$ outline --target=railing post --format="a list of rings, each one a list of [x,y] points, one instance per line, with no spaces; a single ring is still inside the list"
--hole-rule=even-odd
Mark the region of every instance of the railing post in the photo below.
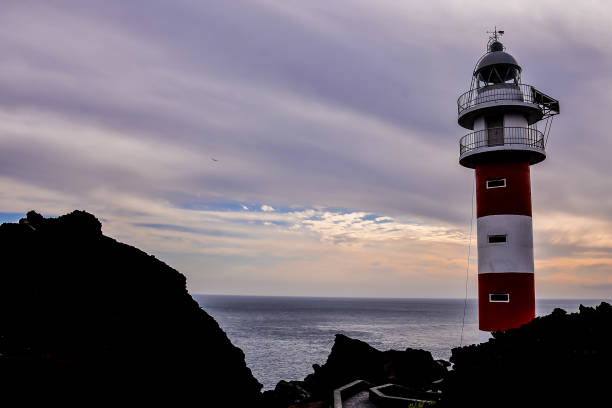
[[[493,129],[484,129],[470,133],[461,138],[459,142],[460,146],[460,156],[473,150],[484,147],[488,147],[510,145],[520,145],[544,149],[544,136],[540,131],[531,128],[515,127],[502,127],[497,129],[503,131],[503,138],[502,143],[489,144],[489,131]]]

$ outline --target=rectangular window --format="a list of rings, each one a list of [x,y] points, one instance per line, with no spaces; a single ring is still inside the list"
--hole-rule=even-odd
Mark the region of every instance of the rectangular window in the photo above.
[[[490,244],[499,243],[506,243],[507,241],[507,236],[506,234],[500,235],[488,235],[488,241]]]
[[[496,293],[498,294],[489,294],[489,301],[492,302],[509,302],[509,294],[502,294]]]
[[[486,188],[488,189],[495,188],[499,188],[506,187],[506,179],[504,178],[502,179],[497,179],[487,180],[486,183]]]

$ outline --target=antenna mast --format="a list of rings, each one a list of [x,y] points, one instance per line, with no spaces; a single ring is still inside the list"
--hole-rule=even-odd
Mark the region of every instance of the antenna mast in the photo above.
[[[485,33],[489,34],[489,40],[487,44],[487,49],[485,50],[489,53],[491,44],[495,42],[499,42],[500,38],[504,35],[505,31],[501,30],[497,30],[496,26],[494,26],[494,30],[492,31],[488,31]]]

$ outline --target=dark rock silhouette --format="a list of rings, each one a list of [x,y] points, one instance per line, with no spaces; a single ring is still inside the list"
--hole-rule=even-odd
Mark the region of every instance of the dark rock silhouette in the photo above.
[[[437,388],[434,382],[446,377],[447,370],[444,364],[434,360],[429,352],[423,350],[407,349],[403,351],[392,350],[380,351],[362,341],[350,338],[341,334],[337,334],[330,354],[325,365],[313,365],[314,373],[307,376],[304,381],[280,382],[274,391],[264,391],[264,399],[269,407],[286,407],[291,404],[322,400],[329,400],[332,396],[333,390],[353,381],[359,379],[378,385],[389,383],[393,383],[405,386],[415,390],[423,391]]]
[[[18,224],[0,225],[0,247],[3,255],[0,278],[0,401],[10,396],[54,398],[69,401],[78,395],[88,397],[84,406],[102,400],[117,402],[132,399],[140,402],[170,399],[176,402],[197,399],[201,406],[218,406],[211,402],[220,399],[225,407],[257,406],[261,387],[245,363],[243,352],[232,344],[213,318],[200,308],[187,292],[185,277],[153,256],[103,235],[100,222],[92,215],[80,210],[57,218],[45,218],[32,211]]]
[[[579,313],[567,314],[564,310],[556,309],[550,315],[538,318],[519,328],[493,334],[493,338],[486,343],[453,349],[451,360],[455,365],[444,384],[441,405],[445,407],[468,406],[577,406],[609,406],[609,388],[612,381],[612,306],[604,302],[595,308],[581,306]]]
[[[265,406],[271,408],[286,408],[286,407],[312,400],[312,396],[308,390],[306,389],[303,381],[288,381],[280,380],[273,391],[265,391],[263,394],[263,398],[265,402]]]
[[[567,314],[564,310],[556,309],[550,315],[538,318],[519,328],[493,333],[493,338],[485,343],[452,349],[453,370],[447,371],[448,363],[442,360],[434,361],[430,354],[424,350],[386,351],[382,352],[361,341],[338,334],[327,361],[323,366],[313,365],[314,372],[303,381],[280,382],[274,391],[265,391],[264,397],[268,407],[285,408],[292,404],[329,400],[333,390],[360,378],[376,385],[387,383],[403,385],[414,391],[441,390],[441,400],[435,405],[441,407],[481,407],[554,406],[564,407],[609,406],[609,387],[612,382],[612,305],[603,302],[595,308],[581,306],[579,313]]]
[[[326,406],[334,389],[360,378],[374,384],[394,383],[419,391],[442,389],[442,398],[437,406],[607,406],[608,389],[612,379],[612,306],[605,302],[594,308],[580,306],[579,313],[570,314],[558,309],[519,328],[497,333],[487,343],[452,349],[453,370],[447,372],[446,361],[434,361],[430,353],[422,350],[380,351],[361,341],[338,334],[326,364],[313,366],[314,372],[301,381],[281,381],[274,390],[260,394],[261,385],[253,377],[245,363],[242,351],[233,345],[212,317],[202,310],[187,292],[185,277],[154,257],[103,235],[100,222],[90,213],[77,211],[54,219],[31,212],[17,224],[0,224],[0,403],[18,397],[22,407],[31,399],[80,403],[80,407],[104,403],[116,406],[131,401],[140,406],[171,399],[169,406],[183,406],[193,400],[204,406],[284,408],[292,404],[308,403],[312,406]]]

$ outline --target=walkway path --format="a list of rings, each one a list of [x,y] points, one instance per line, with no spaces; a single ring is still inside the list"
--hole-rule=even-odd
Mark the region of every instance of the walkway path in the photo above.
[[[367,390],[366,391],[362,391],[354,395],[342,403],[343,408],[377,408],[374,404],[369,401],[369,394]]]

